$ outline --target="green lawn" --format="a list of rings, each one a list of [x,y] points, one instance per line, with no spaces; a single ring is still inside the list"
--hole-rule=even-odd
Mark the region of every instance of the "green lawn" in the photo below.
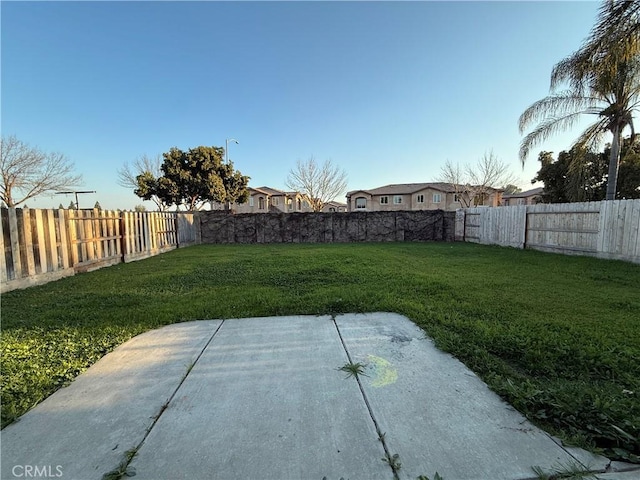
[[[406,315],[423,328],[441,348],[454,354],[476,372],[496,391],[537,424],[575,444],[598,450],[610,456],[640,461],[640,325],[640,266],[626,263],[458,243],[383,243],[367,244],[204,245],[177,250],[139,262],[119,265],[2,296],[2,423],[7,424],[65,384],[113,348],[137,334],[162,325],[188,320],[299,314],[387,311]]]

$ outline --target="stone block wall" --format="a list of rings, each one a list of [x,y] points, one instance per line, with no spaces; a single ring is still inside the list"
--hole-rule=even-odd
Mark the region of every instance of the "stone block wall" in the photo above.
[[[197,217],[201,231],[202,243],[327,243],[350,242],[415,241],[454,241],[455,229],[455,212],[435,210],[411,211],[324,213],[280,213],[234,214],[217,211],[208,211],[198,212]]]

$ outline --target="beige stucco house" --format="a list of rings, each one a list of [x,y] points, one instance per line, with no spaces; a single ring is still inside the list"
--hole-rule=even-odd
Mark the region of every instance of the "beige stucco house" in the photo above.
[[[249,194],[249,198],[247,202],[242,204],[234,204],[230,207],[233,213],[289,213],[300,212],[304,213],[313,211],[307,196],[299,192],[287,192],[265,186],[261,187],[248,187]],[[346,204],[332,201],[327,203],[323,208],[323,212],[344,212],[347,208]],[[218,210],[224,210],[224,204],[214,204],[211,209]]]
[[[287,192],[265,186],[260,187],[248,187],[249,197],[247,202],[243,204],[234,204],[231,209],[236,213],[265,213],[272,212],[279,213],[308,212],[312,211],[309,203],[304,195],[299,192]]]
[[[543,189],[544,188],[540,187],[514,194],[506,194],[502,195],[502,206],[525,205],[532,205],[540,202]]]
[[[328,213],[329,212],[346,212],[347,210],[347,206],[346,204],[334,201],[328,201],[324,206],[322,210],[322,212]]]
[[[412,183],[410,184],[393,184],[367,190],[355,190],[347,193],[347,211],[380,211],[403,210],[434,210],[439,209],[453,211],[466,206],[461,197],[464,187],[446,183]],[[492,206],[499,206],[501,199],[501,190],[495,189],[489,189],[489,193],[479,205]]]

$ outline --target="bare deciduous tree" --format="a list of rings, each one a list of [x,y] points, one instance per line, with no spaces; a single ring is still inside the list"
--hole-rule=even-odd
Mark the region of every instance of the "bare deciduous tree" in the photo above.
[[[0,139],[0,174],[1,178],[0,193],[0,198],[7,207],[15,207],[29,199],[47,192],[69,189],[80,184],[82,180],[82,176],[73,174],[74,166],[62,153],[46,153],[21,141],[14,135]]]
[[[313,211],[317,212],[321,211],[326,203],[333,200],[345,192],[347,187],[347,175],[344,170],[333,164],[331,160],[327,160],[321,165],[318,164],[313,156],[305,161],[298,160],[295,168],[290,171],[285,183],[288,188],[301,193],[307,196]]]
[[[156,155],[153,159],[145,154],[136,159],[131,165],[127,161],[118,171],[118,184],[123,187],[135,190],[140,188],[139,177],[144,174],[148,179],[150,174],[152,178],[156,179],[160,178],[163,174],[161,167],[163,160],[162,155]],[[159,211],[163,211],[168,207],[155,195],[150,198],[156,205]]]
[[[493,152],[484,154],[475,165],[467,164],[463,167],[458,163],[454,164],[448,160],[442,168],[438,181],[451,184],[461,204],[465,208],[476,205],[483,205],[487,198],[496,191],[507,185],[517,183],[517,180],[509,170],[509,166],[495,156]]]

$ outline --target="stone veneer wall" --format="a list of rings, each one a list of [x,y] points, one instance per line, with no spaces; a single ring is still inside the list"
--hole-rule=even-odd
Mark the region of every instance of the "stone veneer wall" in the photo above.
[[[324,213],[277,213],[233,214],[217,211],[198,211],[197,220],[200,224],[202,243],[322,243],[345,242],[410,241],[454,241],[455,231],[455,212],[435,210],[411,211]]]

